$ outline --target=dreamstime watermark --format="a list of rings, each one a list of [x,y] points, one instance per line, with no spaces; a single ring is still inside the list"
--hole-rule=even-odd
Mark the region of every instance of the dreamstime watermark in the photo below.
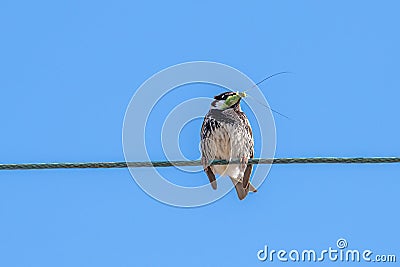
[[[123,149],[126,162],[134,161],[187,160],[181,150],[179,143],[179,136],[183,128],[196,119],[200,124],[208,110],[215,95],[202,95],[200,91],[192,91],[189,98],[178,103],[164,100],[172,96],[179,100],[182,95],[188,95],[186,90],[191,90],[190,84],[206,84],[220,87],[217,94],[227,91],[242,91],[251,88],[251,98],[245,98],[241,101],[247,104],[255,120],[251,121],[253,130],[258,129],[259,135],[256,140],[259,150],[256,156],[263,158],[273,158],[275,153],[275,125],[271,111],[267,108],[268,104],[263,94],[251,79],[237,69],[221,63],[201,61],[183,63],[169,67],[157,73],[144,82],[135,92],[126,110],[123,127]],[[229,178],[218,179],[218,190],[212,190],[207,177],[204,173],[204,183],[200,186],[183,186],[173,183],[173,179],[157,168],[129,168],[130,173],[138,185],[149,195],[157,200],[170,205],[182,207],[191,207],[205,205],[219,199],[232,190],[233,186]],[[253,167],[252,184],[257,188],[264,182],[272,164],[264,164]],[[203,172],[201,165],[196,168],[190,167],[174,166],[181,171],[174,174],[185,179],[191,179],[192,172]],[[199,144],[192,142],[193,149],[198,149]],[[199,137],[200,132],[195,135]]]
[[[291,251],[281,249],[279,250],[270,249],[266,244],[263,249],[262,249],[257,252],[257,259],[263,262],[267,261],[274,262],[272,261],[289,262],[321,262],[325,261],[338,262],[385,262],[392,263],[396,262],[396,255],[392,254],[376,254],[370,249],[363,250],[353,249],[348,249],[348,244],[347,239],[341,238],[336,241],[336,247],[328,247],[328,249],[319,250],[309,249],[299,250],[295,249],[289,250]]]

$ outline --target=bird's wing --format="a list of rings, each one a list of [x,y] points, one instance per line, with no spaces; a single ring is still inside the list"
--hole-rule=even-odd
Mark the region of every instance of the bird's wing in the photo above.
[[[204,170],[206,173],[209,179],[211,185],[214,190],[218,189],[217,188],[217,184],[215,176],[213,172],[212,171],[210,166],[207,166]]]
[[[252,135],[252,130],[248,121],[247,117],[244,117],[245,123],[245,128],[248,134],[249,139],[247,140],[248,144],[248,148],[250,153],[249,157],[250,159],[254,157],[254,143]],[[252,164],[248,164],[246,168],[244,173],[242,183],[243,181],[243,187],[247,190],[250,184],[250,178],[252,171]]]
[[[208,177],[208,178],[213,189],[217,189],[217,184],[216,179],[211,167],[210,168],[209,161],[214,158],[212,154],[213,149],[210,146],[210,142],[209,137],[212,131],[217,127],[218,127],[218,122],[212,118],[207,114],[203,122],[200,135],[201,136],[201,140],[202,160],[203,168]]]
[[[252,171],[252,166],[253,168],[252,164],[248,164],[245,170],[243,177],[243,187],[246,189],[250,188],[249,187],[250,182],[250,178]]]

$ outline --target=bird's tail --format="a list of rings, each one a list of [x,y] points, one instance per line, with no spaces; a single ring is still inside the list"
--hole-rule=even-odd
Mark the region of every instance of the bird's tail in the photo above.
[[[248,187],[250,192],[257,192],[257,190],[251,183],[250,181],[249,183],[249,187]]]
[[[257,190],[249,181],[249,186],[248,184],[247,188],[244,188],[242,181],[237,180],[236,178],[230,177],[231,180],[235,186],[236,191],[239,199],[242,200],[246,197],[249,191],[252,192],[257,192]]]

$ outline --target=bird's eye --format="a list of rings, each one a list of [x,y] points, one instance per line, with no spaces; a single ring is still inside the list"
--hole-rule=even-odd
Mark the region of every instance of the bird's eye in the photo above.
[[[227,100],[228,98],[229,97],[236,94],[237,93],[231,92],[227,92],[216,96],[214,96],[214,99],[219,100]]]

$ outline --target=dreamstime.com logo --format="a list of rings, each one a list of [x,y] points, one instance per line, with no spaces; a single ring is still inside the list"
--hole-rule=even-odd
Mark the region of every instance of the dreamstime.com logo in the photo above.
[[[179,137],[184,127],[194,120],[201,121],[208,111],[214,95],[205,95],[200,86],[218,86],[218,94],[227,91],[242,91],[252,88],[248,98],[244,98],[242,102],[246,103],[249,108],[247,115],[251,114],[254,119],[251,123],[253,129],[258,129],[259,135],[256,140],[258,148],[257,157],[266,158],[273,158],[275,153],[275,124],[271,111],[267,108],[268,104],[263,94],[251,79],[238,70],[230,66],[216,62],[197,61],[183,63],[169,67],[155,74],[145,81],[135,92],[126,110],[123,127],[123,149],[126,162],[145,161],[188,161],[181,149],[179,141]],[[183,166],[173,166],[180,171],[170,172],[175,177],[168,177],[165,171],[157,168],[129,168],[130,173],[137,184],[150,196],[159,201],[170,205],[182,207],[194,207],[208,204],[221,198],[234,188],[229,178],[225,177],[218,179],[218,190],[212,190],[207,177],[203,172],[202,166],[191,167]],[[252,183],[257,189],[262,184],[269,172],[271,164],[262,164],[253,168]],[[174,178],[190,179],[196,171],[204,174],[204,183],[199,186],[184,186],[172,183]],[[186,145],[196,150],[200,145],[192,142]],[[196,140],[200,133],[196,133],[192,140]],[[193,90],[192,84],[197,84],[197,90]]]
[[[329,247],[328,249],[320,250],[309,249],[301,250],[294,249],[289,251],[287,250],[279,250],[269,249],[267,245],[262,249],[257,252],[257,256],[258,260],[263,262],[267,261],[274,262],[272,261],[289,262],[287,261],[296,262],[322,262],[326,261],[337,262],[383,262],[392,263],[396,262],[396,255],[392,254],[386,255],[380,254],[376,254],[371,250],[348,249],[348,244],[347,239],[341,238],[337,240],[335,248]]]

